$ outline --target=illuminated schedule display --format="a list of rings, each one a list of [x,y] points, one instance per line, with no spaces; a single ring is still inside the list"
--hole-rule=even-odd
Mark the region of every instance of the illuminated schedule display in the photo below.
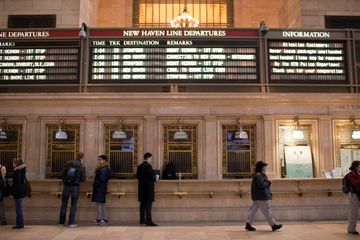
[[[77,39],[69,39],[73,37],[78,39],[78,31],[41,31],[29,32],[17,31],[15,32],[7,31],[5,32],[0,32],[0,83],[6,84],[17,83],[79,83],[80,47],[80,41]]]
[[[132,83],[155,82],[162,83],[166,82],[177,83],[199,83],[203,82],[224,83],[240,82],[245,83],[259,83],[258,70],[258,41],[254,39],[236,39],[237,32],[231,32],[231,30],[198,30],[193,34],[189,34],[190,31],[182,30],[158,30],[138,31],[124,30],[119,33],[119,38],[98,38],[90,40],[90,68],[89,73],[91,82],[128,82]]]
[[[323,82],[330,83],[343,83],[347,81],[346,66],[345,42],[319,41],[268,41],[268,48],[269,74],[270,82],[275,83],[292,83],[290,82],[299,83],[303,82],[310,83],[319,83]]]

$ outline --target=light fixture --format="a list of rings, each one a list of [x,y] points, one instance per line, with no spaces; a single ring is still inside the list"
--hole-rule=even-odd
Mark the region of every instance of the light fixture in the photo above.
[[[6,140],[7,138],[7,134],[3,129],[3,127],[6,123],[5,119],[4,121],[3,119],[2,122],[0,125],[0,139]]]
[[[292,134],[292,137],[297,140],[305,139],[304,138],[304,134],[302,130],[300,130],[300,126],[299,121],[297,116],[294,121],[295,121],[296,125],[296,126]]]
[[[269,31],[269,28],[267,26],[265,22],[265,20],[261,20],[260,23],[259,32],[263,35],[261,36],[265,36]]]
[[[83,22],[81,28],[80,32],[79,33],[79,37],[82,38],[86,38],[87,36],[87,27],[86,23]]]
[[[55,139],[63,140],[67,140],[68,138],[68,136],[66,132],[61,129],[64,128],[65,128],[65,124],[63,120],[61,120],[58,126],[58,130],[56,134],[55,135]]]
[[[112,138],[115,139],[126,139],[127,137],[126,133],[121,129],[122,127],[121,120],[119,120],[117,127],[117,128],[112,135]]]
[[[360,132],[359,125],[357,124],[355,119],[353,117],[351,120],[352,124],[353,122],[354,128],[354,129],[352,133],[352,139],[360,139]]]
[[[239,130],[235,132],[235,137],[233,138],[238,139],[248,139],[248,133],[242,129],[242,126],[240,118],[239,121]]]
[[[181,118],[179,121],[179,130],[175,132],[174,137],[175,140],[181,140],[188,139],[188,137],[187,133],[183,131],[181,125],[183,121]]]
[[[186,28],[199,27],[199,21],[190,15],[189,14],[187,11],[187,1],[185,0],[183,12],[181,14],[171,21],[171,27],[178,28]]]

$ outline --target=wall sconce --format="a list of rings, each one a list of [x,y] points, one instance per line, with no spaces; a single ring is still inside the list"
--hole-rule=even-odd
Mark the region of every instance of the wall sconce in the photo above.
[[[260,23],[259,32],[263,35],[261,36],[265,36],[269,31],[269,28],[267,26],[265,22],[265,20],[261,20]]]
[[[353,122],[354,128],[354,129],[352,133],[352,139],[360,139],[360,129],[358,124],[357,124],[355,119],[353,117],[351,120],[352,124]]]
[[[118,122],[117,128],[114,132],[112,136],[113,139],[126,139],[127,137],[126,133],[122,130],[122,124],[120,119]]]
[[[292,134],[292,137],[297,140],[305,139],[304,138],[304,134],[302,130],[300,130],[300,126],[299,121],[297,116],[294,121],[295,121],[296,125],[295,129]]]
[[[3,129],[6,124],[6,120],[2,120],[2,122],[0,124],[0,139],[6,140],[7,138],[7,134]]]
[[[179,130],[175,132],[174,137],[175,140],[181,140],[188,139],[188,137],[187,133],[182,130],[181,125],[183,121],[183,119],[180,119],[179,122]]]
[[[66,132],[61,129],[65,128],[65,124],[63,120],[61,120],[58,126],[58,130],[55,136],[55,139],[63,140],[67,140],[68,138],[68,136]]]
[[[242,129],[241,119],[238,120],[239,124],[239,130],[235,132],[235,137],[233,138],[238,139],[248,139],[248,133]]]

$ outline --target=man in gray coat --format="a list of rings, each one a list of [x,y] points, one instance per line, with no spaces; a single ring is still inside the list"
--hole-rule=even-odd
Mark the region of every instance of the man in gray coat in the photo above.
[[[262,161],[258,161],[255,166],[255,172],[253,175],[251,189],[251,194],[253,202],[248,211],[247,221],[246,224],[245,229],[249,231],[255,231],[256,229],[251,225],[253,222],[257,212],[259,208],[265,217],[268,223],[271,227],[273,232],[279,229],[283,226],[280,224],[276,224],[271,212],[271,204],[272,194],[270,189],[271,183],[268,179],[265,173],[265,168],[268,164]]]

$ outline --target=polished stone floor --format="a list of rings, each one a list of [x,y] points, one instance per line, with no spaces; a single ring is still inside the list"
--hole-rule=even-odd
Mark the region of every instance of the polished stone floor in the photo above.
[[[248,232],[244,230],[243,224],[231,223],[195,223],[177,224],[173,223],[169,224],[163,223],[159,223],[159,227],[152,227],[124,225],[114,226],[79,225],[78,227],[72,228],[64,226],[44,225],[28,225],[23,229],[12,230],[11,225],[4,226],[0,226],[0,240],[27,240],[31,239],[40,240],[114,240],[196,240],[229,240],[256,239],[297,240],[327,240],[350,239],[359,239],[360,235],[349,235],[346,230],[346,222],[292,222],[290,223],[284,223],[284,227],[280,231],[272,232],[269,226],[264,223],[254,225],[258,230],[254,232]]]

